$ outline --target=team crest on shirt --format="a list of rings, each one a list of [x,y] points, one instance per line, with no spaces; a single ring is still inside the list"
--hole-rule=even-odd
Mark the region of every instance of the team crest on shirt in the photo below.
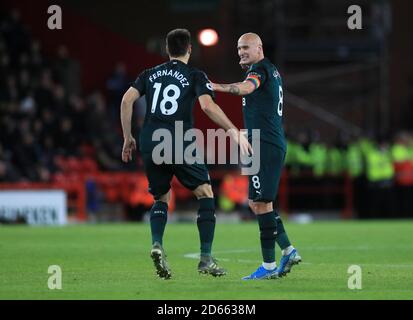
[[[273,73],[274,78],[276,78],[280,77],[280,75],[278,71],[276,69]]]

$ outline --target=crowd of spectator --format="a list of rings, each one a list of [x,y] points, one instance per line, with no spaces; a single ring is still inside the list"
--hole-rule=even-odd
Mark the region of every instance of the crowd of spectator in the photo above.
[[[332,144],[322,142],[314,135],[303,132],[290,136],[286,161],[286,165],[290,173],[290,184],[301,183],[306,180],[309,188],[314,185],[323,185],[327,188],[334,187],[334,181],[344,185],[340,178],[346,175],[352,180],[354,199],[354,206],[357,212],[361,213],[366,217],[382,216],[393,217],[404,217],[413,216],[413,204],[411,200],[413,196],[413,133],[408,131],[399,131],[390,139],[373,139],[366,136],[341,136]],[[316,206],[320,206],[320,200],[311,195],[312,200],[316,201]],[[325,197],[326,201],[332,202],[333,197]],[[308,202],[298,201],[300,203],[308,207]]]
[[[122,141],[119,129],[119,119],[118,115],[120,96],[129,82],[124,68],[120,63],[107,82],[107,92],[96,91],[86,94],[81,92],[80,71],[79,64],[70,56],[67,48],[63,45],[58,47],[55,54],[47,57],[43,52],[40,42],[33,38],[28,30],[20,20],[20,15],[17,10],[0,16],[0,181],[14,182],[19,181],[49,181],[52,175],[57,169],[55,159],[57,155],[81,157],[91,155],[95,158],[102,170],[116,170],[125,169],[120,160]]]

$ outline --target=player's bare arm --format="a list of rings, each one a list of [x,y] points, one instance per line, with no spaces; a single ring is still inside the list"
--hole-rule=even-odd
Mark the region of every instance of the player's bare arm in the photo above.
[[[248,141],[228,118],[222,110],[213,100],[210,95],[205,94],[199,97],[199,101],[202,109],[212,121],[225,130],[229,132],[232,138],[239,144],[242,154],[252,154],[252,147]]]
[[[228,84],[221,84],[211,83],[213,90],[215,91],[234,94],[235,95],[240,95],[242,96],[250,94],[256,89],[256,87],[251,81],[247,80],[245,81],[236,83]]]
[[[133,110],[133,104],[140,96],[139,91],[132,87],[130,87],[123,96],[121,104],[121,121],[124,139],[124,142],[122,152],[122,161],[127,162],[132,160],[132,153],[136,148],[136,142],[131,133],[131,122]]]

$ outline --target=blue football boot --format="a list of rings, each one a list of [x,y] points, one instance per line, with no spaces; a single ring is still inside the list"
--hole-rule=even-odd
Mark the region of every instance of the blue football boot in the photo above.
[[[280,261],[279,268],[278,266],[277,271],[280,277],[284,276],[291,271],[292,267],[292,266],[297,265],[302,261],[302,259],[295,248],[291,251],[291,253],[287,255],[283,255]]]
[[[274,270],[269,270],[265,269],[261,264],[255,272],[248,276],[243,277],[242,280],[257,280],[270,279],[274,279],[278,278],[278,275],[277,268],[272,269]]]

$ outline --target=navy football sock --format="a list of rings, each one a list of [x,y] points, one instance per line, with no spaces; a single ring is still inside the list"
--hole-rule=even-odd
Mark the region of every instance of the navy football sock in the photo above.
[[[211,255],[212,246],[216,221],[215,212],[215,205],[214,198],[203,198],[198,200],[200,205],[198,212],[197,224],[199,232],[201,248],[201,256],[207,256]]]
[[[160,201],[156,201],[153,205],[150,212],[150,220],[152,239],[152,244],[158,242],[162,245],[163,236],[167,221],[168,207],[167,203]]]
[[[263,259],[264,263],[270,263],[275,262],[275,242],[277,231],[277,224],[275,218],[274,212],[272,211],[267,213],[257,215],[258,223],[259,223],[260,235],[261,247]]]
[[[277,232],[276,241],[277,243],[280,247],[283,250],[290,246],[291,244],[289,240],[288,236],[283,225],[281,218],[276,210],[274,209],[275,218],[277,223]]]

